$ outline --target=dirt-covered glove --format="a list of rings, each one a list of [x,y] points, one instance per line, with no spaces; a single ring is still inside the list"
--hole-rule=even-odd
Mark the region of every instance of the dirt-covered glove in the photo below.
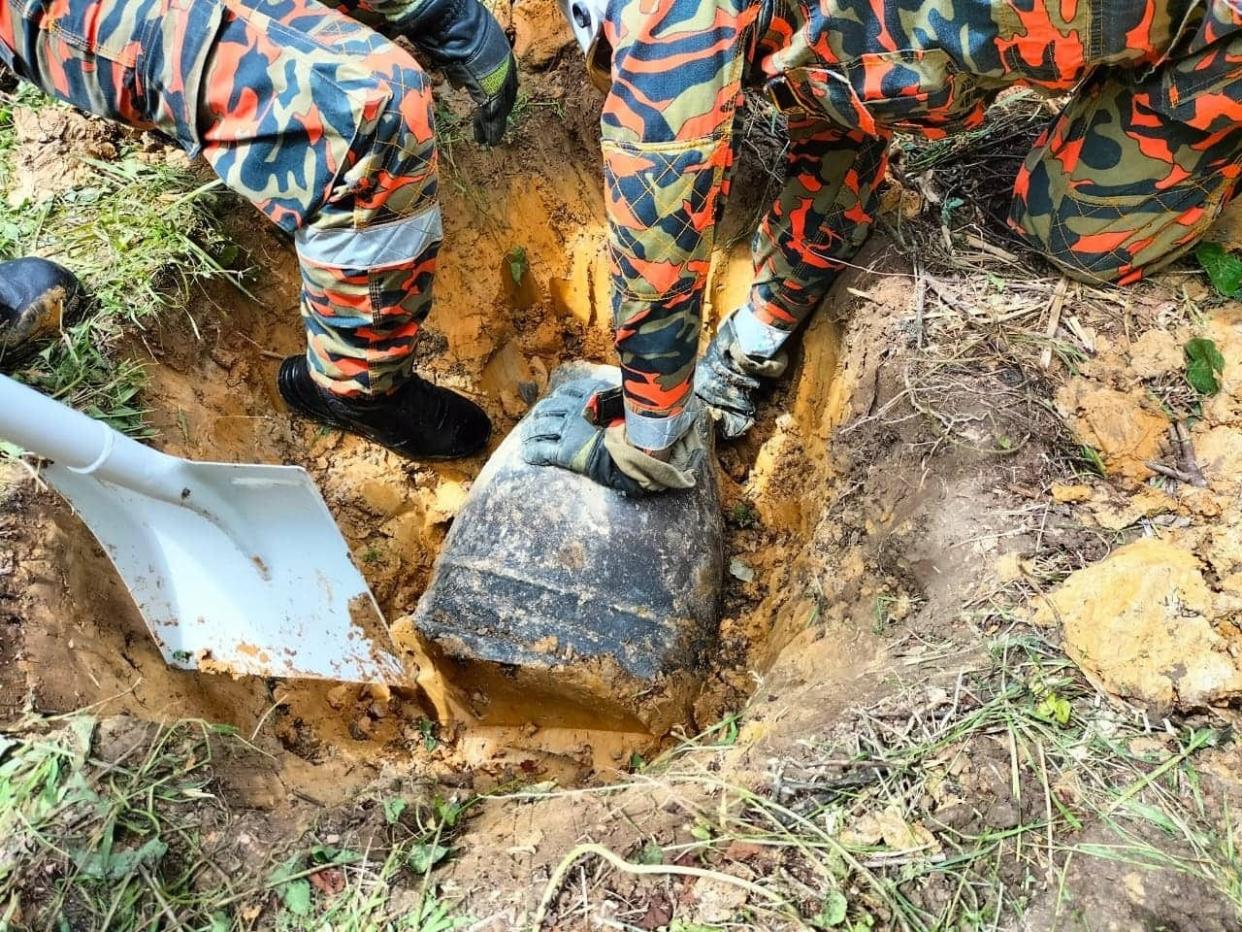
[[[0,262],[0,360],[12,360],[22,358],[35,348],[40,339],[57,333],[62,325],[78,318],[88,298],[85,288],[72,272],[53,262],[38,257],[29,257]]]
[[[695,393],[715,421],[719,435],[725,439],[734,439],[746,433],[754,424],[757,397],[766,380],[776,379],[783,374],[787,366],[787,357],[783,352],[770,359],[747,355],[738,344],[732,318],[724,320],[695,369]]]
[[[518,85],[517,62],[503,30],[490,12],[477,0],[422,0],[400,26],[401,31],[443,71],[455,88],[465,86],[478,107],[473,118],[475,140],[482,145],[497,145],[505,134],[508,116],[516,101]]]
[[[531,465],[560,467],[584,475],[598,483],[630,495],[637,495],[694,487],[696,469],[705,453],[701,432],[693,427],[669,449],[667,461],[652,456],[627,443],[622,415],[621,390],[602,380],[586,378],[565,382],[534,407],[521,426],[522,453],[524,460]]]

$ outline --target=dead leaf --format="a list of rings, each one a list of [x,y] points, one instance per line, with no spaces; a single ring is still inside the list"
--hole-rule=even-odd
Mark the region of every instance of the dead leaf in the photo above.
[[[877,817],[884,843],[891,849],[903,851],[921,848],[934,844],[934,840],[928,831],[919,823],[908,823],[904,818],[900,809],[895,805],[890,805]]]
[[[330,867],[309,875],[310,884],[327,897],[333,896],[344,890],[346,883],[343,871],[335,867]]]
[[[841,833],[840,839],[843,844],[852,847],[869,847],[878,845],[882,839],[882,831],[878,820],[874,814],[869,813],[862,816]]]
[[[1140,736],[1129,740],[1128,749],[1132,755],[1150,760],[1162,761],[1167,759],[1173,755],[1168,746],[1167,740],[1154,736]]]
[[[921,822],[908,823],[900,808],[894,803],[879,813],[868,813],[841,834],[842,843],[853,846],[875,846],[881,842],[892,851],[937,850],[941,846]]]
[[[646,913],[634,923],[639,928],[645,930],[656,930],[669,924],[673,916],[672,908],[666,900],[653,901],[648,904]]]

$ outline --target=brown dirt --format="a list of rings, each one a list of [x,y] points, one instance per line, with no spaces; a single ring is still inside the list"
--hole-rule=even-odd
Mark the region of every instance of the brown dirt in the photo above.
[[[14,132],[17,144],[13,176],[6,196],[12,204],[38,203],[57,193],[79,187],[89,182],[93,172],[82,157],[104,160],[114,159],[118,153],[117,142],[126,131],[116,125],[89,118],[72,110],[56,108],[29,109],[20,107],[13,110]]]

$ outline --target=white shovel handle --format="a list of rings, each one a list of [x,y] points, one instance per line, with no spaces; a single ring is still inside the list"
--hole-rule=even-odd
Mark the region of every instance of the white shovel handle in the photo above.
[[[151,449],[96,420],[0,374],[0,437],[74,472],[93,476],[153,497],[176,503],[184,496],[183,461]]]

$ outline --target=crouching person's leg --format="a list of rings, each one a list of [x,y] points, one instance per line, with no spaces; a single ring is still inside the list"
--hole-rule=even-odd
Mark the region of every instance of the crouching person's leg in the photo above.
[[[452,458],[481,450],[491,430],[485,414],[472,402],[420,380],[410,372],[415,336],[428,311],[440,234],[429,88],[414,60],[393,43],[351,19],[308,0],[275,7],[255,0],[64,0],[48,4],[0,0],[0,59],[21,77],[89,112],[165,133],[192,155],[202,153],[225,182],[295,237],[303,270],[303,313],[308,327],[308,354],[281,367],[281,390],[293,409],[323,422],[367,436],[404,455],[421,458]],[[21,312],[3,314],[33,333],[40,329]]]
[[[1235,193],[1242,168],[1242,38],[1223,39],[1196,54],[1167,64],[1142,80],[1123,72],[1108,72],[1089,80],[1039,140],[1017,178],[1010,223],[1020,234],[1068,274],[1085,281],[1131,283],[1169,263],[1191,249]]]
[[[294,236],[303,277],[302,310],[308,333],[308,353],[284,361],[278,377],[281,394],[293,410],[319,421],[369,438],[403,455],[422,460],[468,456],[486,445],[491,423],[474,403],[412,374],[413,352],[419,328],[429,312],[441,232],[430,87],[412,58],[396,45],[338,13],[309,4],[276,26],[239,3],[228,0],[226,21],[206,68],[203,84],[203,152],[221,176]]]

